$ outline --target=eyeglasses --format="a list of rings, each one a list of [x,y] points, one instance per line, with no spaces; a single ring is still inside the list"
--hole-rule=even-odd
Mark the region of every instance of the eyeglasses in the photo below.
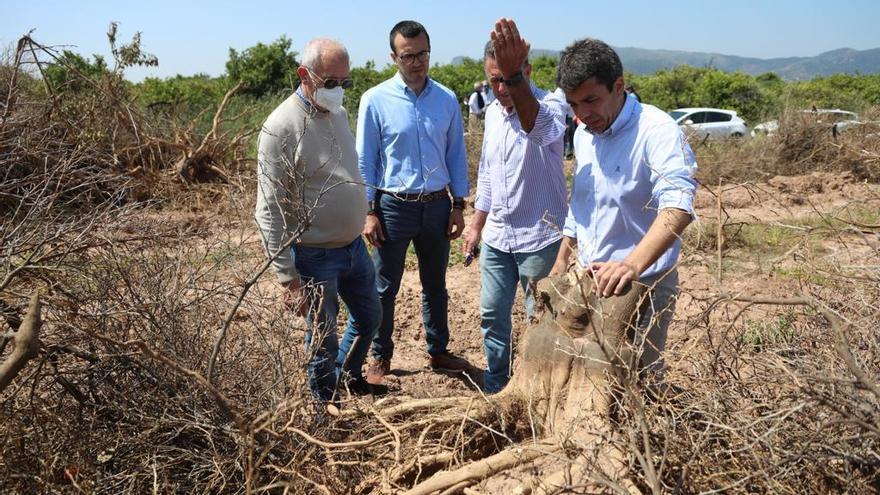
[[[323,85],[319,84],[317,86],[330,90],[340,86],[344,89],[350,89],[353,85],[353,80],[349,78],[341,79],[326,79],[316,75],[310,68],[306,67],[307,70],[312,77],[319,80],[323,81]]]
[[[430,50],[425,50],[415,54],[405,54],[397,55],[397,58],[407,65],[410,65],[414,63],[417,58],[421,62],[425,62],[428,58],[430,54]]]

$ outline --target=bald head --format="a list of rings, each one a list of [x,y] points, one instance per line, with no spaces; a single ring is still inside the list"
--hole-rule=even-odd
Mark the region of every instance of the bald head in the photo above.
[[[321,72],[324,68],[337,62],[343,62],[348,66],[349,58],[349,54],[343,44],[338,41],[327,38],[315,38],[308,42],[303,52],[301,64],[315,71]]]

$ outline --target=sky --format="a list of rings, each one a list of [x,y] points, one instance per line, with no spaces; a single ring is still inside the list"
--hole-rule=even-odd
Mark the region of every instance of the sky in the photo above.
[[[100,54],[110,59],[106,33],[111,21],[119,22],[119,40],[128,41],[135,32],[141,31],[143,50],[158,56],[159,67],[129,69],[128,79],[205,73],[215,76],[223,74],[230,47],[240,51],[261,42],[268,44],[284,35],[293,41],[293,50],[300,52],[311,37],[335,37],[347,46],[353,66],[361,66],[372,59],[380,68],[389,62],[388,31],[398,20],[413,19],[423,23],[431,36],[431,63],[448,63],[457,55],[479,58],[494,22],[501,16],[513,18],[533,48],[560,50],[576,38],[595,37],[616,46],[707,52],[761,58],[808,56],[843,47],[861,50],[880,47],[880,1],[876,0],[762,0],[713,1],[683,0],[668,3],[637,0],[623,2],[579,0],[551,1],[455,1],[437,2],[406,0],[375,2],[339,0],[302,2],[266,0],[258,2],[163,0],[132,2],[120,1],[0,0],[0,49],[9,50],[18,38],[33,29],[34,40],[85,55]]]

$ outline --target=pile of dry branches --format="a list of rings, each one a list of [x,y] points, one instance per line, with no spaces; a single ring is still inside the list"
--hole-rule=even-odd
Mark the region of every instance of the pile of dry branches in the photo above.
[[[791,176],[820,172],[851,173],[854,177],[871,182],[880,181],[880,122],[877,118],[880,109],[874,107],[863,114],[864,124],[848,126],[845,131],[836,132],[834,126],[827,122],[820,122],[811,114],[790,108],[783,112],[777,132],[773,136],[742,140],[691,142],[700,168],[699,177],[705,184],[716,184],[720,178],[726,181],[736,180],[763,181],[778,175]]]
[[[278,305],[275,282],[263,280],[265,254],[251,222],[253,191],[245,187],[226,198],[228,217],[219,220],[180,212],[156,213],[136,199],[155,196],[156,186],[206,174],[236,182],[244,135],[219,131],[223,104],[209,136],[183,139],[143,116],[125,99],[122,81],[87,82],[97,100],[43,85],[18,70],[53,53],[24,37],[11,70],[0,71],[0,210],[0,363],[22,362],[13,369],[0,365],[0,491],[174,492],[413,493],[500,493],[518,486],[551,493],[615,492],[860,493],[880,491],[880,351],[875,326],[880,317],[880,249],[877,222],[848,219],[841,211],[821,229],[803,229],[803,233],[833,244],[831,260],[803,244],[786,254],[787,270],[811,275],[793,282],[787,297],[765,297],[759,289],[734,293],[722,282],[712,291],[686,294],[701,311],[679,317],[668,352],[670,390],[648,392],[631,374],[619,377],[595,426],[603,435],[595,449],[556,435],[535,414],[539,395],[521,394],[504,406],[479,394],[418,400],[392,396],[375,402],[345,397],[341,416],[327,420],[316,415],[306,387],[302,326]],[[837,149],[835,156],[852,156],[876,179],[877,147],[868,133],[821,140],[812,150]],[[718,249],[686,244],[687,263],[725,267],[719,234]],[[617,453],[625,480],[596,475],[610,449]],[[880,212],[880,197],[860,205]],[[747,160],[764,161],[768,153],[755,151]]]

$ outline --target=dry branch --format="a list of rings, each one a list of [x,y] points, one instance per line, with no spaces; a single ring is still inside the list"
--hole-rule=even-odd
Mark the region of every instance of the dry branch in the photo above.
[[[14,336],[12,353],[0,364],[0,393],[5,389],[25,366],[27,362],[38,354],[40,345],[39,334],[42,325],[40,296],[36,292],[31,298],[26,315]]]

